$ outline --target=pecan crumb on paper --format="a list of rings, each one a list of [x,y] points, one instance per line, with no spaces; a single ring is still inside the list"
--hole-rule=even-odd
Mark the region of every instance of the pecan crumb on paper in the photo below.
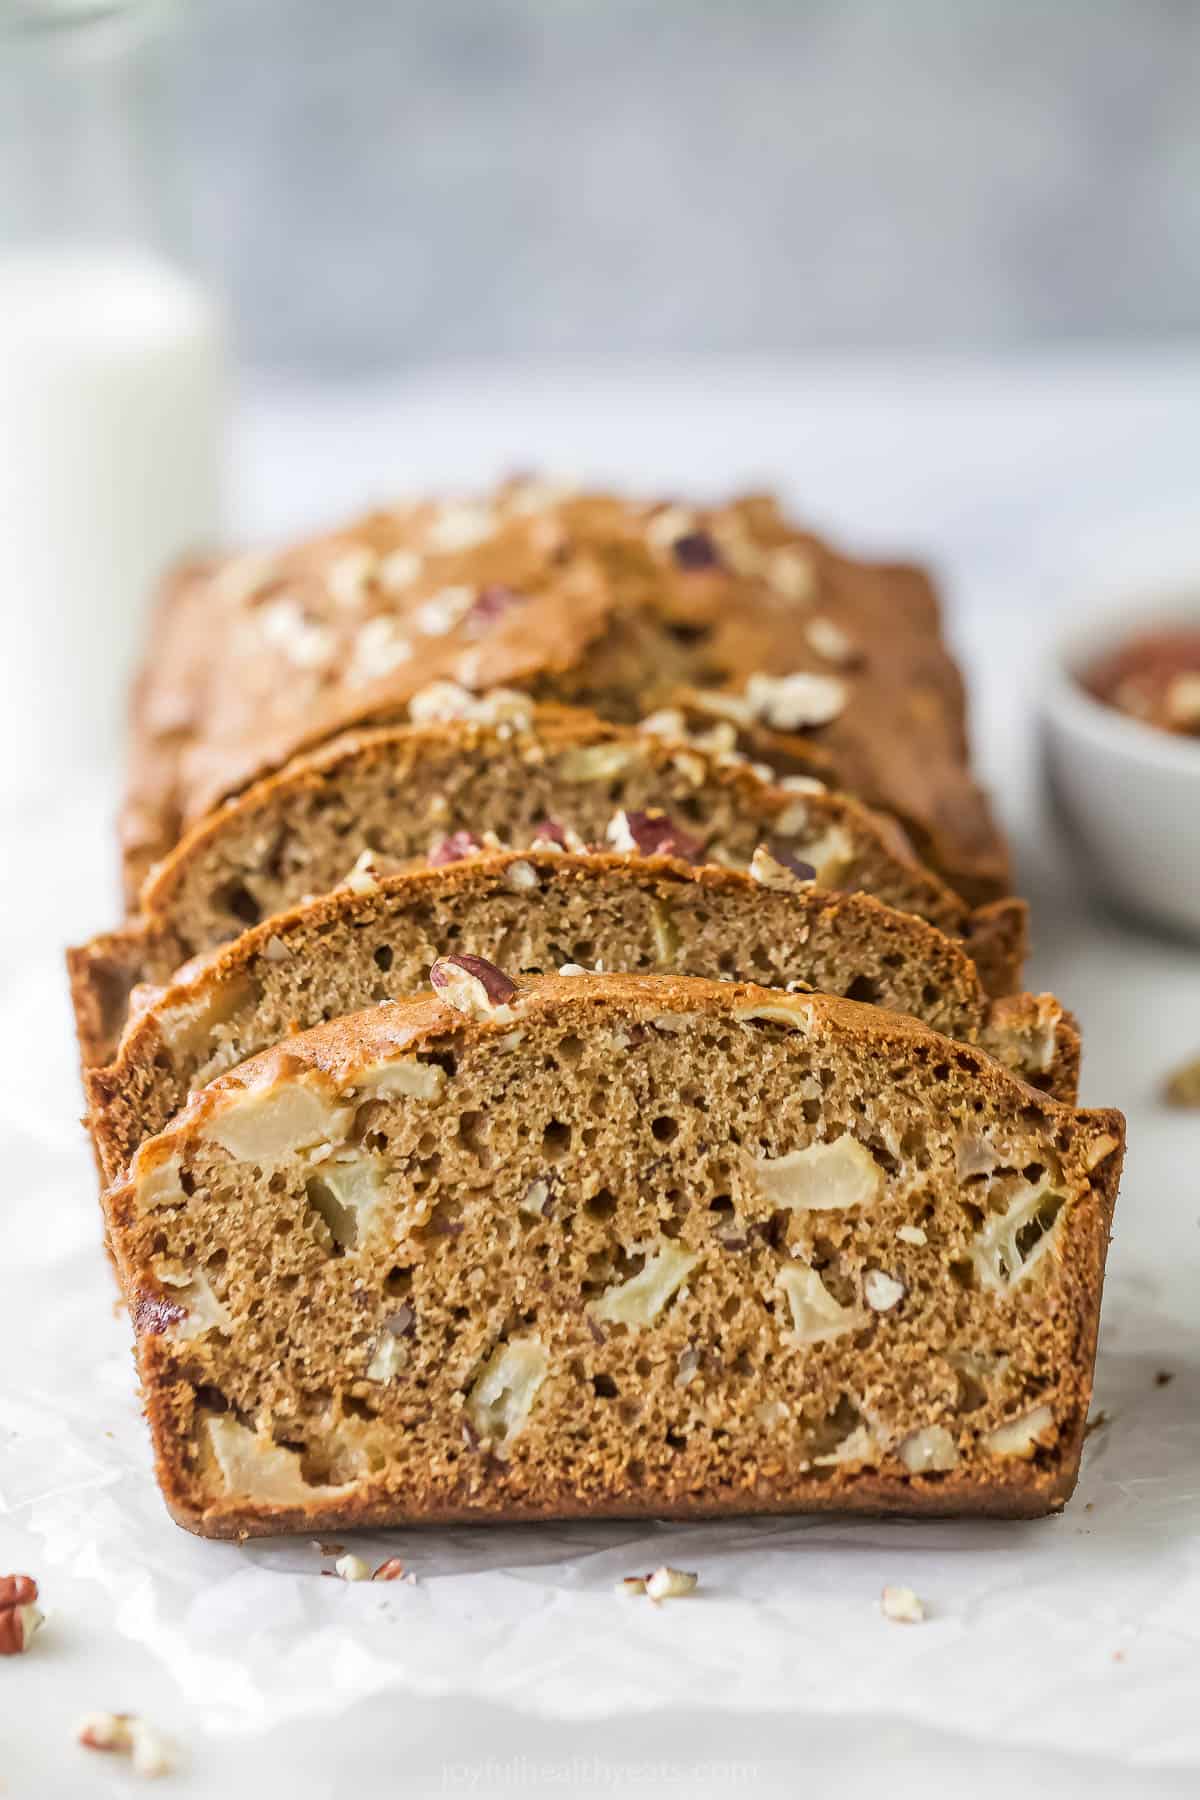
[[[1200,1054],[1179,1066],[1165,1078],[1162,1088],[1162,1097],[1166,1104],[1181,1109],[1200,1109]]]

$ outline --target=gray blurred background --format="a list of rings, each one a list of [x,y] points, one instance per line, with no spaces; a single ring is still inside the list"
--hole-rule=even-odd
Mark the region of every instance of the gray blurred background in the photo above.
[[[194,0],[173,57],[176,98],[193,176],[195,245],[233,298],[244,353],[254,365],[342,374],[458,354],[567,350],[805,349],[817,346],[960,347],[1175,336],[1200,325],[1200,4],[1187,0],[338,0]]]

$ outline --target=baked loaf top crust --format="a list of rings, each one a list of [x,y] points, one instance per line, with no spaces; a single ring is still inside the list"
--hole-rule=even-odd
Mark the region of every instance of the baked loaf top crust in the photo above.
[[[182,570],[163,596],[134,707],[130,795],[123,823],[131,890],[188,826],[218,801],[346,728],[403,719],[413,694],[443,678],[477,692],[505,685],[589,706],[609,718],[632,723],[685,688],[727,688],[740,695],[769,762],[771,732],[810,742],[820,773],[901,819],[919,837],[923,853],[975,902],[1007,891],[1005,851],[967,769],[961,682],[940,636],[937,602],[925,574],[906,565],[854,563],[786,522],[769,499],[752,498],[711,510],[632,504],[601,495],[566,495],[523,481],[485,500],[400,507],[277,554]]]
[[[1086,1421],[1103,1266],[1124,1136],[1119,1113],[1077,1112],[1035,1093],[988,1057],[898,1015],[838,999],[682,978],[584,975],[514,984],[488,962],[448,959],[434,968],[439,993],[332,1022],[254,1059],[197,1094],[169,1131],[140,1148],[129,1180],[106,1195],[107,1221],[138,1337],[138,1357],[163,1491],[179,1522],[213,1535],[439,1519],[658,1515],[813,1509],[1032,1515],[1060,1506],[1074,1484]]]
[[[276,916],[181,970],[166,988],[141,988],[114,1060],[87,1077],[91,1127],[106,1177],[114,1180],[144,1139],[164,1128],[194,1090],[255,1053],[323,1021],[420,991],[443,945],[500,962],[514,972],[547,972],[585,962],[606,970],[747,978],[773,986],[805,985],[912,1014],[946,1035],[982,1045],[1034,1085],[1070,1102],[1075,1099],[1080,1043],[1073,1023],[1050,994],[989,1002],[965,950],[933,927],[861,894],[832,894],[774,862],[752,874],[663,858],[542,851],[486,853],[440,867],[369,879]],[[100,1016],[102,996],[79,994],[80,1022]],[[92,1041],[84,1051],[94,1063],[108,1046]]]

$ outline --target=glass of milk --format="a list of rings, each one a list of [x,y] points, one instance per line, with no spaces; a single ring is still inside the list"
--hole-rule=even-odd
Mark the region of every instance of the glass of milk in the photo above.
[[[219,538],[226,386],[223,323],[218,305],[186,265],[179,176],[155,79],[170,18],[162,0],[7,0],[0,24],[0,800],[47,792],[75,770],[107,766],[120,749],[127,686],[160,575],[177,557],[211,548]]]

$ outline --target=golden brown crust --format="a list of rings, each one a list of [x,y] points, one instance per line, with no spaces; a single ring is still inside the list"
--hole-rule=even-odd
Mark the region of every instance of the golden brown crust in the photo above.
[[[173,1521],[195,1535],[212,1540],[241,1541],[252,1537],[430,1525],[547,1523],[585,1519],[700,1521],[751,1515],[838,1514],[872,1517],[939,1518],[977,1517],[1013,1521],[1041,1518],[1063,1509],[1078,1481],[1078,1457],[1048,1472],[1035,1468],[992,1481],[960,1479],[952,1485],[914,1477],[856,1475],[851,1482],[798,1479],[782,1497],[764,1482],[761,1494],[740,1487],[726,1494],[715,1491],[694,1495],[684,1502],[665,1501],[652,1490],[605,1501],[581,1500],[566,1490],[549,1502],[488,1508],[468,1502],[398,1511],[395,1497],[384,1493],[304,1508],[264,1507],[249,1514],[244,1508],[213,1505],[198,1508],[172,1489],[173,1466],[156,1456],[156,1473]],[[145,1407],[152,1434],[172,1430],[171,1400],[157,1392]]]
[[[905,565],[855,563],[788,524],[763,496],[693,513],[586,494],[531,504],[528,484],[466,508],[418,505],[378,515],[267,560],[239,559],[210,574],[191,571],[165,597],[134,707],[126,842],[132,892],[146,869],[210,806],[341,730],[403,718],[411,695],[433,680],[450,678],[478,692],[502,684],[585,705],[628,722],[662,704],[681,685],[742,691],[752,676],[806,673],[845,689],[842,704],[804,732],[833,780],[899,817],[974,899],[997,897],[1006,879],[1003,845],[967,772],[962,683],[940,636],[936,598],[925,573]]]
[[[1013,993],[1020,989],[1023,968],[1028,955],[1028,905],[1023,899],[1011,897],[978,908],[969,915],[963,934],[964,944],[975,964],[986,992],[998,998]]]
[[[176,945],[166,949],[163,935],[149,919],[135,918],[115,931],[99,934],[82,945],[69,947],[65,956],[82,1072],[106,1061],[130,1018],[131,999],[147,968],[154,966],[161,954],[176,957]]]
[[[161,1484],[174,1516],[189,1528],[213,1536],[479,1518],[715,1516],[734,1511],[836,1510],[1027,1517],[1057,1509],[1073,1489],[1085,1429],[1105,1254],[1119,1174],[1125,1123],[1116,1112],[1074,1112],[1029,1090],[977,1051],[950,1044],[912,1020],[826,996],[788,996],[740,983],[713,983],[667,977],[579,976],[522,982],[502,1017],[469,1018],[430,995],[326,1025],[252,1061],[195,1097],[170,1131],[144,1147],[135,1164],[135,1181],[144,1181],[176,1158],[195,1154],[245,1099],[297,1081],[339,1100],[380,1063],[435,1054],[450,1041],[457,1056],[488,1041],[501,1053],[516,1025],[527,1034],[551,1027],[567,1031],[575,1044],[606,1023],[660,1027],[664,1018],[737,1020],[769,1033],[794,1018],[798,1041],[827,1048],[857,1045],[902,1067],[928,1067],[940,1058],[955,1067],[999,1118],[1035,1117],[1056,1148],[1074,1197],[1054,1257],[1054,1280],[1046,1303],[1070,1361],[1052,1372],[1059,1436],[1053,1452],[1000,1462],[989,1479],[973,1464],[935,1475],[846,1465],[817,1475],[778,1465],[756,1478],[685,1493],[633,1477],[598,1489],[512,1492],[503,1466],[473,1460],[457,1490],[389,1492],[383,1477],[357,1479],[346,1491],[319,1490],[301,1507],[217,1498],[179,1458],[193,1431],[195,1397],[175,1348],[154,1328],[142,1330],[138,1352]],[[105,1202],[123,1282],[135,1308],[147,1277],[136,1256],[135,1188],[128,1184],[110,1191]],[[1029,1302],[1031,1323],[1046,1313],[1036,1297]]]

